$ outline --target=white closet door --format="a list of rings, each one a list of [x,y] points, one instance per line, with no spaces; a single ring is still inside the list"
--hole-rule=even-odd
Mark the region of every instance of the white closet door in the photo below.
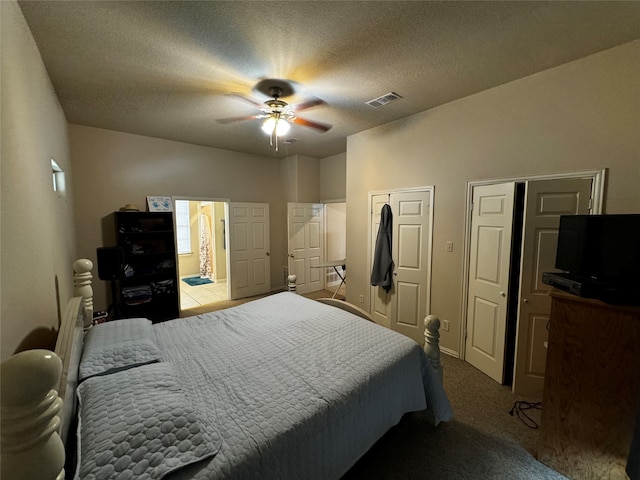
[[[417,192],[394,193],[391,198],[391,205],[393,213],[393,226],[392,255],[395,263],[394,278],[394,287],[395,293],[392,297],[391,308],[392,313],[391,322],[391,328],[424,344],[424,320],[426,315],[430,258],[429,252],[430,238],[430,192],[419,191]]]
[[[431,229],[432,219],[431,206],[432,190],[422,190],[421,191],[395,192],[371,196],[371,230],[370,235],[372,257],[369,264],[373,266],[373,255],[380,222],[380,212],[385,203],[389,202],[392,212],[392,255],[394,263],[393,286],[388,293],[381,287],[371,287],[371,314],[376,321],[412,338],[424,345],[424,320],[428,312],[431,278],[430,274],[431,258]]]
[[[515,368],[512,388],[515,394],[530,395],[542,393],[543,388],[547,349],[545,345],[548,339],[547,324],[550,318],[551,300],[549,293],[550,287],[542,282],[542,273],[556,270],[554,266],[557,246],[559,222],[560,215],[588,214],[592,188],[592,179],[554,179],[527,181],[524,212],[519,301],[516,336]]]
[[[509,183],[474,187],[471,227],[471,238],[469,284],[467,306],[466,360],[498,382],[503,384],[504,372],[507,311],[514,202],[515,182]]]
[[[391,328],[391,292],[386,292],[382,287],[371,286],[371,304],[370,313],[376,322]],[[373,257],[375,250],[375,245],[381,219],[381,211],[383,206],[390,201],[390,194],[382,194],[380,195],[375,195],[371,197],[371,233],[370,231],[371,256],[369,264],[369,276],[374,262]]]

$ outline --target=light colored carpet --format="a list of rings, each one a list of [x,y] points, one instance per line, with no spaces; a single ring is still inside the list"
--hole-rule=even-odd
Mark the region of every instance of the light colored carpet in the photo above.
[[[453,357],[443,355],[444,383],[454,411],[454,419],[434,428],[419,414],[408,414],[370,449],[343,478],[343,480],[366,479],[404,479],[470,480],[483,479],[528,480],[566,480],[566,478],[535,459],[539,430],[529,428],[515,416],[509,414],[514,402],[522,399],[513,395],[509,388],[498,384],[469,364]],[[539,424],[541,411],[537,410],[526,411],[535,422]],[[526,399],[534,402],[540,399]]]

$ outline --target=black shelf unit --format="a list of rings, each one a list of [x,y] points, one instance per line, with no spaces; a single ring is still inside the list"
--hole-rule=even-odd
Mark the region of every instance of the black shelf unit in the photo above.
[[[156,322],[177,318],[179,314],[179,304],[174,225],[172,212],[123,212],[117,211],[106,217],[103,227],[105,241],[121,248],[123,253],[117,281],[116,297],[113,301],[116,318],[144,317]]]

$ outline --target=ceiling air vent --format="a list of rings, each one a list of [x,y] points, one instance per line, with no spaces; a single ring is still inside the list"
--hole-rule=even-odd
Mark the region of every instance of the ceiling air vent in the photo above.
[[[370,106],[376,108],[383,106],[394,101],[403,97],[394,92],[390,92],[386,94],[379,97],[366,102],[365,103]]]

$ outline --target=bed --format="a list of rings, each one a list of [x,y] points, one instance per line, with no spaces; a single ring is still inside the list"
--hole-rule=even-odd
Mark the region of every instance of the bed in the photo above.
[[[364,310],[339,300],[313,301],[286,291],[221,311],[154,324],[145,319],[118,320],[95,326],[84,335],[66,334],[72,345],[58,345],[60,353],[72,355],[64,364],[59,390],[64,397],[61,436],[68,439],[67,451],[77,444],[76,478],[88,478],[245,479],[324,479],[339,478],[391,427],[409,412],[427,411],[434,425],[452,418],[452,410],[442,386],[437,347],[437,318],[429,321],[427,352],[412,340],[373,323]],[[73,410],[77,410],[77,440],[68,432]],[[82,330],[82,308],[76,314],[74,331]],[[79,342],[84,338],[84,348],[77,368]],[[64,316],[73,320],[74,312]]]

